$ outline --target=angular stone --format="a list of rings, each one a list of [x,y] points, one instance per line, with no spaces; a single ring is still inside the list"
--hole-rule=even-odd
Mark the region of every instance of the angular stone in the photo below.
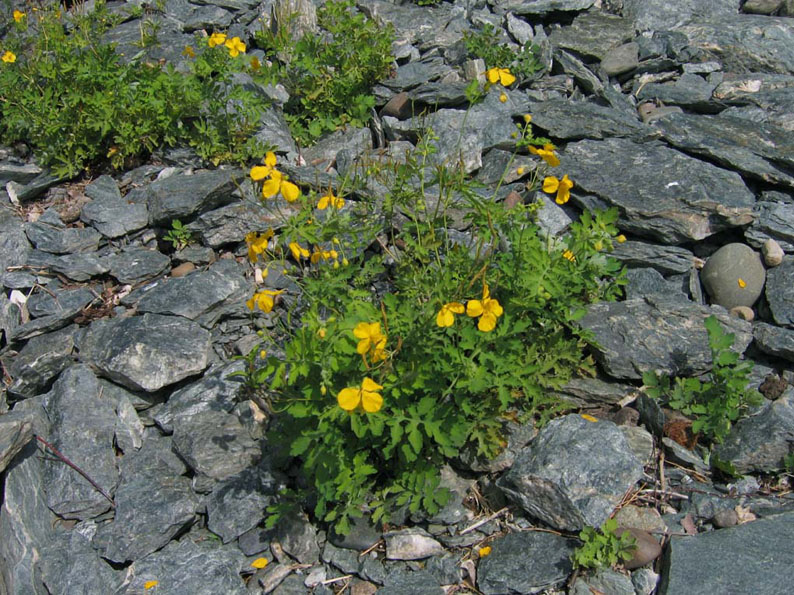
[[[386,543],[386,558],[392,560],[417,560],[426,558],[444,552],[443,546],[426,532],[419,528],[411,528],[385,533],[383,537]]]
[[[153,287],[142,288],[142,295],[137,303],[137,310],[143,313],[147,312],[159,314],[179,315],[197,322],[210,329],[225,312],[239,309],[252,291],[250,284],[244,277],[238,264],[232,260],[220,260],[205,271],[201,271],[184,277],[161,280]]]
[[[608,50],[632,39],[634,35],[634,30],[630,21],[619,16],[598,11],[588,11],[577,16],[569,27],[561,27],[552,31],[549,37],[549,41],[552,45],[575,52],[581,56],[599,60],[603,59]]]
[[[634,595],[635,592],[630,577],[608,568],[602,568],[594,571],[577,580],[573,589],[569,591],[570,595],[591,595],[594,593],[608,593],[611,595]]]
[[[104,560],[103,560],[92,546],[90,540],[76,529],[68,530],[61,529],[55,533],[55,539],[43,549],[42,564],[42,579],[49,593],[55,594],[116,592],[124,580],[124,571],[114,569]]]
[[[385,79],[380,83],[396,92],[407,91],[420,85],[440,78],[452,71],[451,67],[444,64],[443,60],[431,59],[430,61],[424,62],[410,62],[407,64],[399,66],[396,70],[396,76]]]
[[[661,245],[644,242],[630,240],[620,244],[616,244],[610,256],[620,261],[628,267],[650,267],[665,275],[689,273],[695,265],[696,259],[693,253],[685,248]]]
[[[109,269],[102,258],[90,253],[82,253],[58,255],[53,255],[38,251],[31,251],[27,256],[26,265],[35,268],[49,269],[55,273],[59,273],[74,281],[82,282],[103,274],[107,273]]]
[[[505,493],[531,515],[558,529],[576,532],[586,525],[599,526],[609,517],[625,493],[642,476],[642,466],[633,453],[624,435],[616,425],[607,421],[591,422],[578,415],[571,414],[554,420],[542,429],[534,440],[520,452],[513,467],[496,483]]]
[[[767,271],[767,280],[765,294],[774,322],[780,326],[794,327],[794,258],[786,255],[780,265]]]
[[[158,580],[157,589],[165,593],[185,592],[194,595],[246,595],[248,591],[239,573],[241,568],[246,566],[244,557],[236,547],[194,543],[188,536],[179,541],[171,542],[161,550],[136,561],[130,566],[128,576],[131,577],[121,593],[129,595],[146,592],[144,588],[145,583],[151,580]]]
[[[59,225],[40,221],[25,224],[25,231],[28,238],[38,250],[54,254],[61,254],[77,252],[89,252],[96,251],[101,237],[99,233],[90,228],[67,227],[58,221]]]
[[[698,75],[685,73],[673,82],[643,84],[639,82],[635,83],[637,87],[635,94],[638,101],[655,100],[666,105],[675,106],[701,111],[708,111],[713,112],[719,110],[719,106],[712,102],[712,94],[717,85],[716,82],[708,82]]]
[[[174,468],[174,463],[168,460],[174,456],[170,448],[170,440],[165,438],[148,439],[139,451],[128,453],[121,460],[121,480],[115,494],[116,507],[114,521],[100,526],[93,540],[94,546],[108,559],[120,563],[131,560],[137,560],[163,547],[175,536],[193,523],[199,504],[198,498],[191,488],[189,479],[181,475],[182,470]],[[166,576],[172,577],[175,566]],[[162,580],[165,576],[153,577]]]
[[[608,50],[601,62],[601,68],[603,73],[608,77],[614,77],[629,73],[636,69],[639,63],[638,52],[639,54],[639,45],[633,41]]]
[[[492,595],[508,593],[533,594],[561,584],[565,581],[572,570],[571,556],[576,546],[576,541],[552,533],[538,532],[516,532],[491,541],[492,553],[480,561],[478,569],[477,587],[483,594]]]
[[[4,471],[17,454],[30,442],[33,437],[33,425],[31,419],[26,415],[21,412],[10,411],[0,416],[0,472]]]
[[[719,248],[707,261],[701,272],[701,280],[705,289],[712,299],[713,303],[720,305],[729,310],[737,306],[743,306],[752,307],[763,291],[766,274],[760,255],[747,245],[739,243],[730,243]]]
[[[650,268],[637,268],[627,270],[626,276],[628,283],[625,287],[625,295],[627,300],[641,298],[645,296],[665,296],[671,298],[679,298],[683,300],[688,300],[688,296],[682,292],[681,284],[674,280],[668,282],[656,269]]]
[[[761,247],[768,239],[776,240],[785,252],[794,252],[794,204],[783,203],[768,201],[760,201],[756,204],[754,221],[745,232],[745,237],[750,244],[757,248]]]
[[[208,519],[207,526],[213,533],[219,535],[224,543],[228,543],[259,524],[265,518],[267,506],[274,502],[278,487],[275,479],[266,469],[251,468],[216,485],[206,502]]]
[[[34,163],[25,163],[8,161],[4,159],[0,165],[0,187],[5,187],[8,182],[13,181],[23,185],[33,180],[38,175],[42,173],[42,169]]]
[[[208,365],[210,349],[210,333],[195,323],[182,318],[152,314],[122,319],[98,320],[92,323],[80,345],[80,359],[92,365],[108,378],[133,390],[140,390],[152,392],[203,371]]]
[[[559,64],[565,74],[572,76],[577,84],[588,94],[601,95],[605,89],[604,84],[588,67],[584,62],[569,52],[560,49],[556,49],[553,54],[555,62]]]
[[[94,200],[83,206],[80,216],[81,221],[89,224],[107,238],[117,238],[146,227],[148,223],[148,209],[145,203],[136,203],[123,199],[115,181],[110,176],[102,175],[86,187],[85,194]]]
[[[794,361],[794,330],[782,328],[759,321],[753,327],[753,335],[756,346],[765,353],[790,361]]]
[[[601,139],[608,137],[628,137],[637,140],[648,139],[655,135],[653,129],[644,125],[636,119],[619,110],[584,101],[575,102],[565,99],[553,99],[545,102],[529,104],[532,117],[532,124],[557,138],[568,140],[579,140],[584,138]]]
[[[789,386],[783,396],[772,402],[765,403],[760,410],[734,424],[724,442],[715,447],[712,458],[716,461],[715,466],[727,465],[731,471],[740,474],[763,472],[764,473],[779,471],[784,468],[783,460],[790,452],[790,447],[794,440],[794,389]]]
[[[578,322],[585,328],[591,330],[598,345],[595,356],[601,367],[612,377],[623,379],[640,379],[643,372],[651,370],[670,376],[691,376],[703,373],[711,369],[712,361],[707,332],[701,321],[710,315],[715,315],[724,329],[735,334],[735,341],[732,350],[743,354],[752,339],[750,323],[730,316],[721,308],[714,308],[662,298],[647,296],[643,298],[623,302],[599,303],[590,306],[587,314]],[[626,349],[625,345],[632,345],[631,349]]]
[[[142,248],[132,248],[111,256],[107,260],[110,274],[123,284],[136,284],[156,277],[166,272],[170,266],[170,259],[159,251]]]
[[[657,143],[637,144],[625,139],[611,138],[599,142],[586,140],[568,145],[561,157],[562,168],[574,182],[575,196],[585,193],[595,194],[599,199],[582,199],[587,208],[605,203],[619,207],[621,213],[619,227],[634,234],[658,239],[665,243],[677,243],[703,239],[716,232],[750,223],[752,218],[753,195],[737,174],[700,161]]]
[[[544,16],[550,13],[557,12],[576,12],[588,9],[596,2],[593,0],[509,0],[506,2],[490,2],[498,12],[505,12],[509,11],[519,15]]]
[[[313,564],[318,562],[320,558],[320,550],[317,540],[317,530],[311,523],[306,515],[301,513],[282,518],[276,528],[276,535],[284,550],[299,562],[305,564]]]
[[[196,171],[191,175],[177,174],[155,181],[145,188],[150,224],[164,226],[170,225],[173,219],[189,220],[204,212],[234,201],[236,188],[245,176],[240,170],[230,169]]]
[[[56,376],[68,366],[72,360],[71,354],[75,346],[71,329],[61,332],[54,332],[31,338],[15,357],[4,361],[5,368],[12,380],[12,384],[8,388],[8,394],[13,397],[19,399],[32,397],[45,391]]]
[[[760,595],[770,595],[788,592],[790,584],[790,571],[794,556],[794,511],[717,531],[708,532],[689,537],[671,537],[663,563],[662,579],[659,589],[660,595],[683,593],[690,595],[711,595],[722,586],[737,593],[752,593]]]
[[[791,149],[790,133],[773,126],[722,115],[716,116],[685,114],[673,114],[655,122],[654,126],[661,131],[666,141],[675,147],[688,152],[707,156],[712,161],[750,177],[773,184],[794,188],[794,175],[786,172],[794,169],[794,153]]]
[[[674,29],[683,23],[695,21],[714,15],[735,15],[738,11],[738,4],[732,0],[678,0],[675,4],[661,0],[622,0],[622,13],[624,17],[633,21],[636,29],[640,31],[650,30],[654,31]]]
[[[174,422],[173,448],[194,471],[216,480],[223,480],[239,473],[256,462],[261,456],[260,444],[252,438],[237,416],[220,411],[201,411],[193,416],[176,418]]]
[[[430,573],[424,570],[417,570],[411,571],[401,568],[397,568],[391,572],[385,577],[384,586],[376,591],[378,594],[389,595],[441,595],[444,591],[434,576]]]

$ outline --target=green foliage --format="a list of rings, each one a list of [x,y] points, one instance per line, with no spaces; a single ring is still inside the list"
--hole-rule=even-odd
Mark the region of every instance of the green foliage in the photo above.
[[[790,474],[794,474],[794,452],[785,456],[783,460],[783,467],[786,473]]]
[[[662,399],[669,407],[694,418],[692,429],[694,433],[699,433],[715,443],[721,443],[728,434],[733,423],[739,419],[749,407],[761,404],[764,398],[756,391],[747,388],[754,363],[749,360],[740,360],[740,355],[731,350],[735,337],[733,333],[725,333],[716,317],[711,315],[704,322],[708,333],[713,365],[707,381],[696,378],[675,378],[672,383],[669,377],[657,375],[654,371],[643,373],[643,382],[650,397]]]
[[[617,520],[609,519],[598,529],[587,526],[578,535],[583,544],[576,548],[572,556],[573,563],[576,568],[610,568],[631,559],[636,548],[636,541],[628,531],[622,531],[618,536],[617,529]]]
[[[486,24],[478,31],[473,33],[469,32],[464,33],[464,40],[469,58],[480,58],[484,60],[487,68],[509,68],[519,81],[528,79],[543,68],[540,62],[540,47],[535,44],[527,43],[514,50],[507,43],[500,43],[498,31],[491,24]]]
[[[391,46],[393,35],[391,26],[380,27],[355,9],[353,0],[327,1],[318,11],[317,18],[321,32],[306,32],[297,40],[292,38],[290,20],[286,17],[275,33],[265,27],[257,33],[256,40],[259,46],[266,51],[273,62],[271,66],[261,70],[259,77],[266,82],[282,82],[290,94],[290,99],[284,107],[285,115],[294,138],[304,145],[312,144],[323,134],[347,125],[362,126],[369,121],[375,101],[370,93],[373,85],[388,74],[392,63]]]
[[[180,250],[186,247],[192,240],[192,233],[182,224],[180,220],[174,219],[172,222],[172,229],[167,232],[162,238],[170,242],[175,250]]]
[[[338,532],[345,533],[351,519],[368,512],[375,521],[385,520],[399,507],[432,514],[445,504],[449,494],[440,488],[438,470],[465,448],[482,457],[493,457],[504,448],[503,427],[508,420],[533,418],[541,424],[566,408],[554,395],[575,373],[593,373],[593,364],[586,352],[589,337],[576,323],[590,301],[616,298],[623,282],[620,265],[606,255],[616,234],[616,209],[585,215],[561,241],[546,236],[533,220],[540,204],[507,207],[456,167],[432,164],[436,147],[430,130],[413,152],[398,161],[363,163],[334,189],[334,196],[345,196],[345,207],[318,209],[318,196],[313,192],[294,203],[297,210],[279,232],[276,249],[260,256],[280,262],[291,257],[301,263],[302,273],[293,280],[301,286],[301,298],[272,339],[285,352],[283,357],[271,356],[255,373],[276,416],[270,431],[273,443],[286,445],[299,464],[306,487],[304,497],[313,504],[315,517],[333,524]],[[465,222],[469,241],[449,230],[453,220]],[[367,185],[388,189],[376,200],[368,199]],[[448,322],[443,311],[455,308]]]
[[[88,13],[60,11],[56,4],[38,11],[35,23],[18,22],[5,41],[18,58],[13,64],[3,64],[0,73],[0,137],[5,144],[22,140],[31,144],[39,159],[58,175],[73,175],[83,168],[107,158],[115,168],[122,167],[158,148],[185,145],[192,146],[201,157],[215,162],[228,161],[244,162],[265,149],[250,139],[266,104],[260,98],[231,82],[234,73],[248,68],[246,60],[230,57],[223,47],[205,48],[196,59],[189,73],[179,73],[170,65],[151,64],[139,57],[125,64],[110,45],[101,41],[103,34],[117,23],[119,17],[111,14],[100,1]],[[141,46],[154,44],[156,30],[142,24]]]

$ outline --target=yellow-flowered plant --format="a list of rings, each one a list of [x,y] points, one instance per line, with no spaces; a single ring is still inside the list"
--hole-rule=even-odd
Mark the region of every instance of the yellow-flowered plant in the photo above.
[[[26,16],[26,13],[23,12],[17,9],[15,9],[12,14],[13,18],[16,23],[20,23]]]
[[[228,49],[230,57],[234,58],[241,54],[246,52],[246,44],[241,41],[240,38],[236,36],[230,39],[226,39],[224,45]]]
[[[505,87],[512,85],[516,79],[515,77],[508,68],[498,68],[494,67],[486,71],[486,78],[490,84],[500,84]]]
[[[466,315],[473,318],[479,318],[478,325],[479,330],[485,332],[490,332],[495,328],[497,320],[504,312],[502,307],[497,300],[490,297],[489,289],[487,284],[483,284],[482,300],[469,300],[466,305]]]
[[[300,189],[294,184],[276,168],[277,160],[275,153],[271,152],[267,152],[264,161],[264,165],[252,167],[249,174],[252,180],[257,183],[261,182],[261,191],[262,197],[266,199],[271,198],[280,193],[287,202],[295,202],[300,196]]]
[[[5,63],[10,64],[15,62],[16,60],[16,56],[12,51],[8,50],[3,53],[2,58],[0,58]]]
[[[368,354],[374,364],[385,359],[386,355],[385,347],[387,342],[387,337],[382,333],[380,323],[376,322],[361,322],[353,329],[353,335],[359,340],[356,347],[356,350],[364,359]]]
[[[555,153],[555,148],[551,143],[547,143],[541,148],[530,145],[529,148],[529,152],[539,156],[551,167],[558,167],[560,163],[559,159]]]
[[[382,391],[383,387],[375,382],[371,378],[365,377],[361,385],[342,389],[337,396],[337,401],[340,407],[344,410],[350,412],[360,408],[367,413],[375,413],[379,411],[383,404],[383,398],[378,391]]]
[[[300,245],[298,242],[291,242],[287,245],[293,257],[296,261],[300,261],[301,259],[310,258],[310,254],[308,250]]]
[[[249,262],[256,263],[260,255],[264,254],[268,247],[269,240],[273,237],[274,233],[272,229],[270,229],[265,232],[260,234],[256,232],[251,232],[245,235],[245,240],[248,249],[247,254]]]
[[[258,291],[250,298],[245,302],[248,309],[252,311],[256,308],[267,314],[272,311],[275,303],[274,298],[284,292],[281,290],[272,290],[266,289]]]
[[[341,209],[344,205],[344,200],[342,197],[334,195],[330,188],[320,199],[318,202],[317,207],[320,210],[326,210],[329,206],[336,209]]]
[[[454,314],[463,314],[465,311],[465,307],[462,303],[456,302],[450,302],[443,305],[437,314],[436,321],[437,326],[442,327],[451,327],[454,323]]]
[[[226,34],[217,32],[211,35],[208,39],[208,47],[212,48],[223,45],[227,39]]]
[[[550,194],[556,194],[555,201],[558,204],[562,205],[568,202],[570,195],[570,190],[574,185],[566,173],[561,180],[554,176],[547,176],[543,182],[543,191]]]

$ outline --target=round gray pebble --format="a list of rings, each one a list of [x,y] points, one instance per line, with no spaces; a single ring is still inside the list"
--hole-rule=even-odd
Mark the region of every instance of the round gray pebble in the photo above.
[[[739,243],[732,243],[724,246],[717,250],[707,261],[701,272],[701,278],[704,288],[711,298],[712,303],[720,305],[729,310],[737,306],[743,306],[752,307],[762,292],[765,281],[765,269],[759,254],[747,245]]]

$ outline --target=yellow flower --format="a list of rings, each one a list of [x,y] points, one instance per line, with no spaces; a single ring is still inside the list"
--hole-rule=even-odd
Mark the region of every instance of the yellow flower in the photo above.
[[[743,289],[744,288],[748,285],[746,283],[743,279],[739,278],[738,281],[738,286]]]
[[[532,118],[533,117],[529,114],[525,114],[523,117],[524,122],[528,124],[531,122]]]
[[[326,337],[327,331],[325,328],[320,328],[317,332],[317,334],[319,338],[323,339]]]
[[[548,176],[544,179],[543,186],[543,191],[550,194],[556,193],[555,202],[561,205],[567,203],[570,197],[570,190],[575,184],[569,179],[567,174],[560,180],[554,176]]]
[[[248,246],[248,259],[253,263],[257,261],[258,255],[263,253],[267,249],[268,241],[274,234],[272,229],[270,229],[262,234],[258,234],[255,232],[246,233],[245,240]]]
[[[12,52],[7,50],[2,56],[2,61],[6,63],[14,63],[16,60],[16,55]]]
[[[302,247],[296,242],[291,242],[288,246],[295,260],[299,260],[302,258],[309,258],[310,254],[308,250]]]
[[[329,206],[337,209],[341,209],[344,205],[344,199],[340,197],[334,195],[330,188],[327,193],[322,197],[320,199],[317,206],[318,210],[325,210]]]
[[[260,350],[259,354],[259,358],[261,359],[265,359],[267,355],[267,354],[266,350],[262,349],[264,350]]]
[[[227,38],[225,33],[214,33],[209,37],[208,44],[210,48],[212,48],[221,45],[223,45],[226,41]]]
[[[276,155],[272,152],[267,152],[263,161],[265,165],[263,166],[255,166],[251,168],[249,175],[253,181],[260,181],[268,177],[276,164]]]
[[[627,238],[626,237],[625,235],[621,234],[616,237],[616,241],[621,244],[625,242]]]
[[[232,38],[225,41],[224,45],[229,51],[230,57],[237,57],[241,53],[245,53],[246,49],[246,45],[240,39],[240,38],[236,36]]]
[[[250,61],[250,63],[251,69],[257,72],[260,70],[261,66],[261,61],[255,56],[253,56]]]
[[[361,406],[367,413],[375,413],[381,409],[383,402],[383,398],[377,391],[382,390],[383,387],[367,377],[365,377],[360,387],[348,387],[341,390],[337,396],[337,400],[340,407],[346,411],[352,411]]]
[[[594,423],[598,421],[598,419],[588,414],[581,414],[581,417],[587,421],[591,422],[595,422]]]
[[[379,361],[385,358],[384,349],[388,338],[381,332],[380,323],[376,322],[369,323],[363,322],[357,324],[353,331],[354,336],[358,339],[357,350],[359,354],[364,355],[371,350],[374,352],[372,357],[373,361]]]
[[[572,251],[568,249],[563,252],[563,257],[567,259],[572,262],[575,262],[576,258]]]
[[[281,290],[261,290],[263,291],[256,292],[250,299],[245,302],[249,310],[253,311],[255,307],[258,307],[262,312],[267,313],[271,312],[274,306],[274,297],[284,292]]]
[[[555,147],[551,144],[547,144],[542,148],[538,148],[534,146],[529,146],[530,153],[540,156],[549,166],[554,167],[559,166],[560,162],[554,151]]]
[[[260,557],[251,562],[251,567],[258,569],[261,569],[266,567],[268,563],[267,559],[263,557]]]
[[[321,260],[328,260],[333,258],[332,252],[327,250],[321,250],[316,247],[315,248],[311,255],[310,260],[313,264],[317,263]]]
[[[478,324],[478,329],[483,332],[489,332],[495,328],[497,318],[503,314],[503,309],[497,300],[491,298],[487,284],[483,284],[483,295],[481,300],[468,300],[466,307],[466,314],[470,317],[480,317]]]
[[[13,18],[16,23],[20,22],[26,17],[25,13],[18,10],[14,10],[13,13]]]
[[[486,557],[491,554],[492,549],[491,546],[484,546],[479,549],[478,554],[480,558]]]
[[[511,74],[509,69],[505,68],[490,68],[486,73],[487,80],[492,84],[496,84],[497,82],[506,87],[511,85],[516,80],[515,76]]]
[[[503,103],[507,102],[508,98],[506,94],[505,93],[501,93],[499,97],[499,101]]]
[[[149,580],[144,583],[144,589],[147,590],[151,589],[155,587],[159,584],[159,581],[155,580]]]
[[[193,58],[196,56],[195,52],[191,46],[190,45],[186,45],[182,52],[182,55],[186,57]]]
[[[519,166],[516,171],[516,173],[520,176],[524,174],[525,170],[525,169],[523,166]]]
[[[451,327],[454,323],[454,314],[463,314],[465,311],[463,304],[456,302],[449,302],[451,303],[444,304],[437,315],[436,322],[437,326],[442,327]]]
[[[274,169],[269,173],[270,177],[263,183],[262,194],[264,198],[271,198],[280,192],[286,201],[293,202],[300,196],[300,190],[296,185],[290,182],[284,177],[282,173]]]

